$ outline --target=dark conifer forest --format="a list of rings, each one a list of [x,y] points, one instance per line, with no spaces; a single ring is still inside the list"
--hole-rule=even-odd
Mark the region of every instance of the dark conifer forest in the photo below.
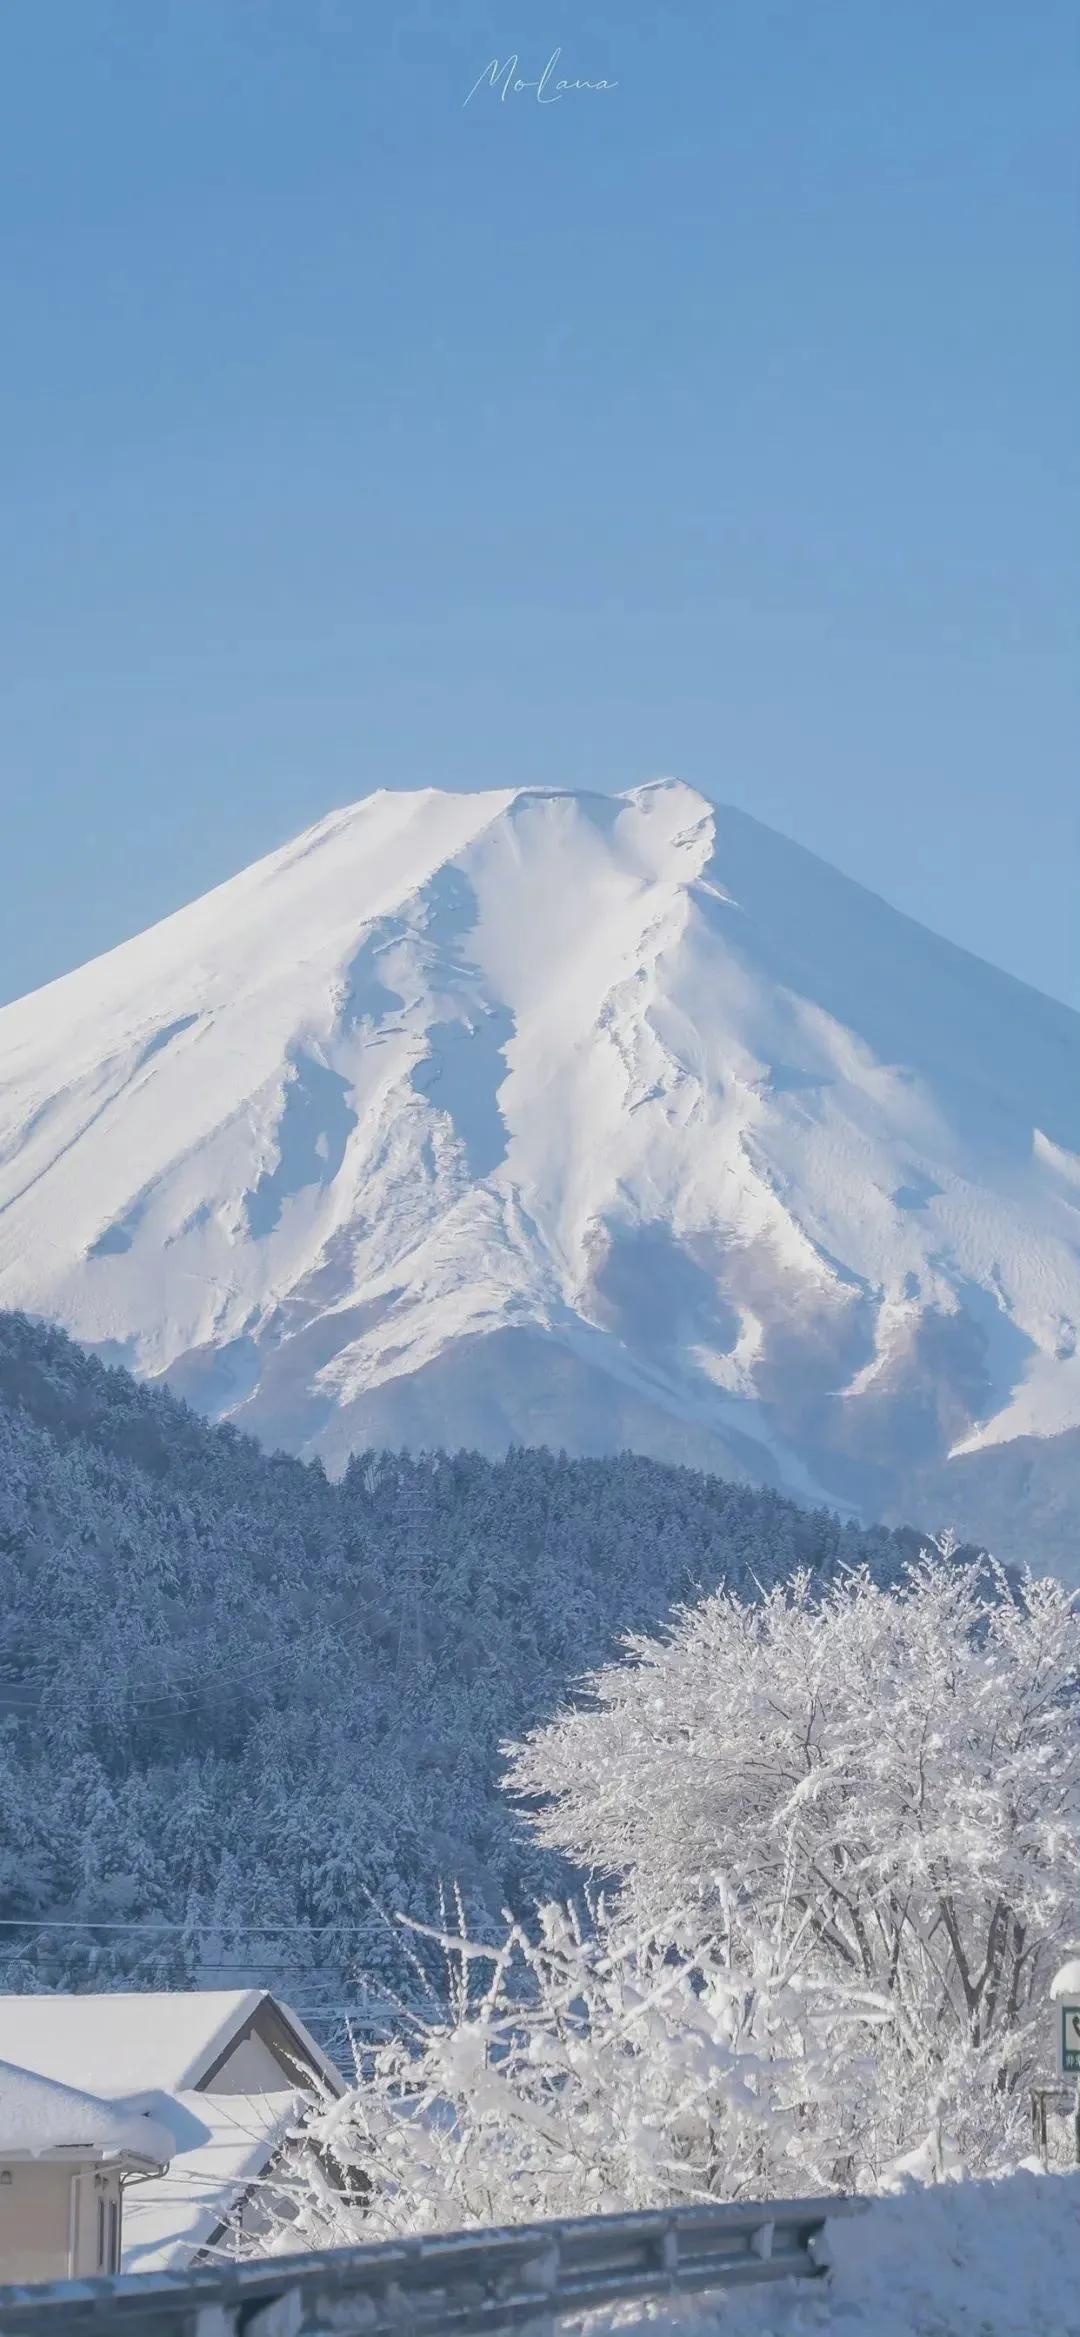
[[[914,1535],[856,1528],[778,1497],[637,1457],[570,1459],[542,1449],[515,1449],[498,1462],[468,1452],[356,1455],[342,1480],[199,1418],[169,1394],[89,1357],[59,1332],[10,1313],[0,1317],[0,1955],[3,1988],[273,1985],[329,2035],[345,2016],[411,1984],[393,1914],[436,1915],[441,1887],[458,1885],[473,1925],[568,1878],[531,1840],[501,1789],[502,1744],[554,1711],[627,1632],[657,1626],[674,1605],[725,1581],[747,1596],[802,1567],[820,1575],[863,1562],[888,1579],[918,1547]]]

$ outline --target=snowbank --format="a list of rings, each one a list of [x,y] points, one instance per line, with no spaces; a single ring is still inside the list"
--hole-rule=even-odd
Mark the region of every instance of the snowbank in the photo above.
[[[644,2322],[692,2337],[769,2337],[1080,2337],[1080,2174],[1050,2175],[1020,2172],[999,2180],[916,2187],[873,2203],[865,2214],[832,2226],[828,2240],[834,2269],[827,2284],[787,2283],[723,2301],[714,2299],[591,2318],[593,2337],[614,2324],[623,2332]]]

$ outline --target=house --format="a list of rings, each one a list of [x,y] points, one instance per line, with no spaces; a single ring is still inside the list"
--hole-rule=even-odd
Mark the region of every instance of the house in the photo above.
[[[93,2097],[129,2131],[133,2113],[145,2115],[168,2136],[168,2164],[118,2169],[123,2205],[120,2264],[126,2273],[182,2268],[219,2250],[239,2221],[255,2222],[289,2136],[316,2100],[341,2096],[345,2081],[295,2014],[266,1990],[0,1996],[0,2053],[40,2080]],[[0,2252],[0,2282],[22,2276],[10,2272]],[[65,2276],[66,2263],[38,2278]]]
[[[173,2135],[144,2111],[109,2101],[6,2061],[0,2061],[0,2278],[6,2285],[111,2273],[120,2269],[124,2179],[163,2175],[173,2150]]]

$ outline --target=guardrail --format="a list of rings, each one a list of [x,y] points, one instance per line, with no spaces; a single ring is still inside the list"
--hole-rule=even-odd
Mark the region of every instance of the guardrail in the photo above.
[[[860,2210],[860,2199],[826,2196],[805,2200],[723,2204],[432,2236],[186,2272],[140,2275],[0,2290],[0,2337],[179,2337],[351,2337],[482,2337],[485,2332],[526,2332],[537,2337],[559,2317],[575,2318],[598,2307],[669,2294],[733,2289],[788,2277],[815,2278],[825,2269],[820,2244],[826,2221]]]

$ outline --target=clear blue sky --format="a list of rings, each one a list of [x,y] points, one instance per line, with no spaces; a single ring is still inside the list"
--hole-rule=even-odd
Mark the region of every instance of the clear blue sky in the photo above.
[[[0,19],[0,399],[6,551],[0,583],[0,998],[33,986],[156,918],[333,807],[377,785],[625,784],[668,771],[757,813],[957,940],[1080,1005],[1077,923],[1077,179],[1080,23],[1072,0],[664,0],[663,6],[341,0],[7,0]],[[534,77],[561,41],[561,73],[619,83],[549,105],[470,86],[493,55]]]

